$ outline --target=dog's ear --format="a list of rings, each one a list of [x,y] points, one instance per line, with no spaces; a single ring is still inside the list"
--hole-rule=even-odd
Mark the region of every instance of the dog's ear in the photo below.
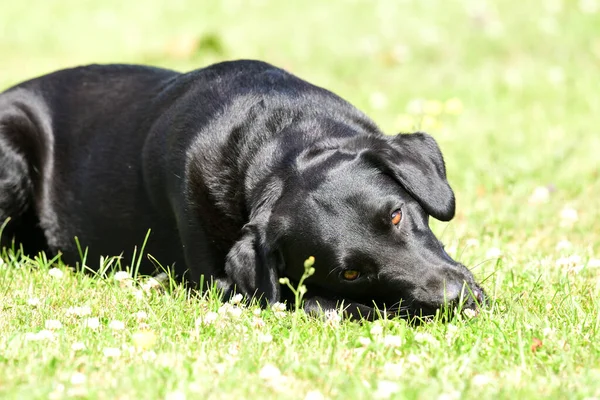
[[[435,218],[442,221],[449,221],[455,216],[455,196],[447,180],[445,165],[442,154],[437,143],[430,135],[420,132],[411,134],[398,134],[392,139],[392,143],[400,155],[396,161],[394,170],[396,177],[406,190],[414,196],[428,213]]]
[[[233,246],[226,257],[225,272],[236,286],[236,290],[248,296],[254,296],[259,299],[263,306],[280,301],[281,293],[279,280],[280,273],[283,269],[283,262],[279,253],[273,243],[269,243],[266,237],[267,216],[263,213],[246,224],[242,230],[242,236]]]
[[[392,175],[421,205],[428,214],[441,221],[449,221],[455,216],[455,197],[446,177],[446,170],[442,154],[436,142],[430,135],[420,132],[410,134],[399,134],[390,139],[392,147],[395,151],[383,152],[383,156],[386,160],[385,164],[388,170]]]

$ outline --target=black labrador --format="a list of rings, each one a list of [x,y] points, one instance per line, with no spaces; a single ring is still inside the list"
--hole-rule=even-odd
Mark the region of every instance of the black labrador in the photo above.
[[[263,304],[289,300],[292,293],[278,282],[282,276],[297,284],[303,273],[306,258],[315,256],[315,274],[308,279],[304,306],[307,311],[328,310],[344,304],[348,316],[374,318],[376,307],[393,316],[431,315],[443,305],[463,301],[464,306],[475,310],[485,297],[468,268],[450,258],[427,224],[429,216],[448,222],[455,214],[455,195],[447,182],[444,161],[435,140],[425,133],[385,136],[371,120],[337,95],[260,61],[231,61],[183,74],[164,69],[127,65],[94,65],[60,71],[19,84],[0,94],[0,223],[8,219],[1,240],[4,247],[16,241],[28,253],[62,254],[63,262],[74,264],[81,261],[75,238],[88,250],[89,267],[103,255],[119,255],[141,244],[148,230],[152,231],[145,249],[161,263],[171,265],[178,276],[196,286],[203,276],[226,291],[262,298]],[[140,272],[150,274],[155,268],[149,262]]]

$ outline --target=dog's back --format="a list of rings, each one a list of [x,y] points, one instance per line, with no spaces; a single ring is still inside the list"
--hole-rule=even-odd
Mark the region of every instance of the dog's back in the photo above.
[[[126,237],[129,223],[118,210],[143,209],[145,196],[142,187],[136,187],[135,182],[139,182],[141,148],[151,120],[149,104],[177,73],[155,68],[121,65],[104,66],[93,65],[60,71],[24,82],[0,94],[0,224],[11,218],[2,235],[2,245],[9,245],[13,238],[31,255],[41,250],[74,250],[73,236],[78,235],[83,242],[101,240],[105,227]],[[139,245],[144,240],[141,232],[135,240]],[[118,256],[123,249],[113,249]],[[88,233],[94,236],[85,238]]]
[[[169,189],[170,181],[181,181],[191,141],[198,135],[205,135],[197,144],[207,153],[199,156],[208,173],[217,176],[229,173],[223,160],[211,159],[216,153],[231,159],[232,149],[242,146],[247,159],[249,146],[259,149],[269,138],[265,131],[276,132],[277,127],[240,134],[235,125],[248,125],[252,107],[259,105],[259,117],[269,122],[282,123],[283,114],[330,114],[339,119],[345,115],[349,123],[363,123],[362,114],[336,95],[263,62],[247,60],[221,63],[185,74],[157,68],[127,65],[93,65],[60,71],[24,82],[0,94],[0,223],[11,218],[2,236],[2,245],[8,245],[13,238],[31,255],[43,250],[63,253],[63,260],[71,264],[79,261],[79,252],[73,239],[76,235],[83,248],[89,246],[89,258],[96,262],[100,255],[117,255],[141,245],[148,230],[154,231],[149,246],[156,258],[184,264],[183,259],[173,260],[173,255],[182,253],[170,193],[183,191]],[[225,227],[222,237],[233,240],[244,221],[234,221],[235,227],[220,223],[214,225]],[[229,176],[231,183],[229,190],[234,195],[243,191],[239,176]]]

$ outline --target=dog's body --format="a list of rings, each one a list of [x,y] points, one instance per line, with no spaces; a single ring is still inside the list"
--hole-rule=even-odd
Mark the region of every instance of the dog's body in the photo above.
[[[100,256],[125,254],[142,243],[148,230],[152,230],[145,251],[165,265],[173,265],[177,275],[196,285],[203,277],[217,281],[221,287],[272,302],[287,298],[278,281],[285,276],[297,283],[303,271],[303,261],[310,255],[316,256],[315,276],[309,279],[306,309],[333,308],[341,300],[350,305],[349,314],[373,315],[373,303],[395,309],[402,300],[402,311],[430,314],[447,300],[454,301],[464,293],[463,284],[480,302],[484,296],[468,270],[448,257],[427,226],[428,214],[446,221],[454,216],[454,196],[446,181],[444,163],[435,141],[425,134],[384,136],[366,116],[337,96],[267,64],[255,61],[225,62],[185,74],[149,67],[119,65],[82,67],[61,71],[22,83],[0,94],[0,223],[11,217],[2,237],[3,246],[16,239],[30,255],[42,251],[61,253],[64,261],[73,264],[81,260],[74,237],[88,250],[87,265],[96,268]],[[142,273],[153,273],[150,262]]]

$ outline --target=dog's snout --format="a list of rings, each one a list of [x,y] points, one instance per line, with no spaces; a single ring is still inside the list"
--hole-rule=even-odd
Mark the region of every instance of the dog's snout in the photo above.
[[[443,298],[444,298],[443,303],[447,305],[453,305],[461,303],[470,308],[474,308],[484,303],[485,296],[483,292],[480,288],[469,285],[465,280],[456,280],[451,282],[447,282],[444,288]]]
[[[450,304],[454,303],[460,300],[464,293],[463,289],[465,284],[457,282],[451,282],[446,284],[444,288],[444,292],[443,294],[445,303]]]

